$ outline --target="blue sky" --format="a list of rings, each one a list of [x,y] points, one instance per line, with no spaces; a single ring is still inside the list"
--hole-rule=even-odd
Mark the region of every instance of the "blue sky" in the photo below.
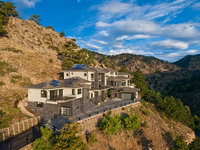
[[[77,44],[82,48],[86,48],[90,50],[105,54],[111,55],[123,53],[129,53],[141,55],[152,56],[171,62],[175,61],[187,55],[200,54],[200,0],[164,0],[166,1],[158,0],[58,0],[60,1],[52,0],[10,0],[15,4],[20,15],[24,20],[35,14],[39,15],[42,20],[41,22],[43,26],[51,25],[57,32],[64,31],[67,37],[77,39]]]

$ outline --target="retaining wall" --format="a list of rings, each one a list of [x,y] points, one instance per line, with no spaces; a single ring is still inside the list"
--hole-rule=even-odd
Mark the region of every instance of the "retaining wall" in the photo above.
[[[98,114],[94,116],[87,118],[83,120],[78,121],[77,123],[79,123],[82,129],[82,134],[85,134],[86,132],[90,132],[95,130],[97,127],[98,120],[99,121],[103,118],[104,114],[108,113],[109,112],[107,110],[106,112]],[[131,103],[131,104],[116,108],[111,110],[112,112],[112,114],[122,114],[120,113],[124,112],[124,108],[129,107],[137,107],[141,105],[142,104],[138,101],[139,102]]]

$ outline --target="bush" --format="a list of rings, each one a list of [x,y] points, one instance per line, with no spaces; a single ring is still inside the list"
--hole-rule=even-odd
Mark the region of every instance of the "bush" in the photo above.
[[[125,129],[131,131],[133,131],[137,130],[140,125],[140,119],[137,115],[133,114],[127,115],[129,114],[125,114],[123,118],[122,116],[122,121],[124,128]]]
[[[52,26],[47,26],[44,28],[49,29],[53,29],[51,30],[55,31]]]
[[[60,135],[58,135],[55,139],[56,145],[55,143],[54,149],[76,150],[86,150],[87,148],[86,144],[84,144],[80,137],[76,135],[80,134],[80,126],[74,123],[72,124],[66,124],[64,128],[63,130],[62,128]]]
[[[34,141],[32,145],[33,150],[48,150],[52,149],[52,142],[51,140],[53,131],[47,127],[44,128],[44,127],[39,128],[41,129],[42,136]]]
[[[21,87],[25,87],[31,85],[32,83],[30,79],[28,78],[23,78],[23,81],[20,83]]]
[[[200,138],[198,136],[191,144],[190,142],[189,149],[192,150],[200,150]]]
[[[103,117],[103,118],[98,125],[99,128],[103,133],[108,135],[117,133],[121,127],[121,120],[119,116],[117,115],[111,116],[112,113],[110,112],[109,111],[108,115]]]
[[[65,35],[64,31],[61,31],[59,35],[61,36],[59,37],[64,37]]]
[[[7,47],[7,48],[0,49],[3,51],[7,51],[15,53],[24,53],[22,51],[11,47]]]
[[[142,123],[141,124],[142,127],[147,128],[148,127],[148,123],[149,122],[145,121]]]
[[[95,142],[97,142],[97,140],[94,135],[95,134],[89,133],[85,135],[87,136],[86,137],[87,143],[91,144]]]
[[[0,86],[5,85],[5,83],[6,82],[0,81]]]
[[[172,147],[171,146],[170,150],[189,150],[189,148],[186,142],[185,143],[185,138],[182,136],[178,136],[175,140]]]
[[[51,57],[49,60],[50,63],[53,63],[53,59]]]

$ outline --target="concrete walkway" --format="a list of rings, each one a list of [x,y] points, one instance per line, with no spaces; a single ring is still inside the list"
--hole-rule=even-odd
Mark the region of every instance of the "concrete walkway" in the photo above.
[[[27,106],[27,98],[24,99],[20,101],[19,100],[18,107],[19,108],[20,108],[22,112],[23,113],[28,116],[33,117],[35,117],[35,115],[27,110],[25,106]]]

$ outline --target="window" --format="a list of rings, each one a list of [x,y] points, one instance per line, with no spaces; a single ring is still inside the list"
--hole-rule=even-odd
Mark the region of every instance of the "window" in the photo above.
[[[91,93],[91,98],[93,98],[93,93]]]
[[[84,76],[87,76],[87,73],[84,73]]]
[[[122,82],[122,86],[126,86],[126,82]]]
[[[81,94],[82,93],[81,89],[78,89],[78,94]]]
[[[75,89],[72,89],[72,95],[75,95]]]
[[[110,75],[113,75],[114,73],[115,72],[110,72]]]
[[[71,74],[73,75],[73,71]]]
[[[94,79],[94,74],[91,74],[91,79]]]
[[[92,81],[91,84],[91,88],[94,88],[94,81]]]
[[[70,116],[71,112],[70,114],[71,109],[66,107],[61,107],[61,114],[65,116]]]
[[[66,73],[66,76],[69,76],[69,73]]]
[[[63,97],[63,89],[59,89],[59,97]]]
[[[39,102],[35,102],[35,107],[38,107],[43,108],[43,103]]]
[[[41,97],[46,98],[47,96],[47,91],[45,90],[41,90]]]

